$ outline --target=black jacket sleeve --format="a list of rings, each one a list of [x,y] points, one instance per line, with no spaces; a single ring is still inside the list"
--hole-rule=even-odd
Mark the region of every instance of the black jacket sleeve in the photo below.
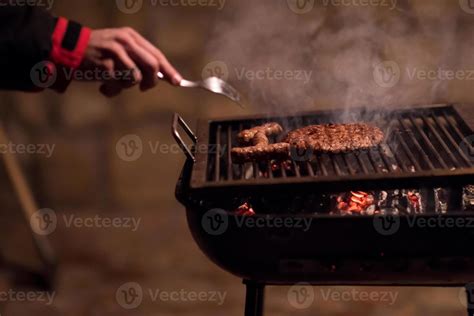
[[[15,7],[0,4],[0,89],[22,90],[29,91],[38,90],[32,79],[30,74],[34,66],[39,63],[48,59],[52,48],[52,34],[54,30],[56,19],[48,12],[42,8],[30,6],[22,7]]]

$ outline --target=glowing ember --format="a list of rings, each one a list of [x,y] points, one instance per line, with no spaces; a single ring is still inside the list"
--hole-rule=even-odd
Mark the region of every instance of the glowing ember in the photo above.
[[[364,215],[387,214],[418,214],[423,213],[424,209],[420,192],[416,190],[393,190],[389,191],[368,192],[358,191],[352,191],[348,193],[343,193],[336,196],[336,210],[331,213],[333,214],[348,215]]]
[[[336,200],[337,202],[337,208],[338,212],[344,215],[360,214],[361,215],[371,215],[375,214],[376,207],[374,195],[361,191],[351,191],[350,194],[343,194],[338,196]]]
[[[238,216],[251,216],[255,215],[255,212],[247,202],[235,209],[235,214]]]
[[[273,172],[280,171],[282,166],[283,166],[285,170],[290,171],[292,170],[292,161],[290,160],[283,161],[283,162],[275,160],[272,160],[271,163],[271,169]]]
[[[416,214],[422,213],[421,197],[419,192],[413,191],[408,191],[406,195],[408,200],[409,204],[413,210]]]

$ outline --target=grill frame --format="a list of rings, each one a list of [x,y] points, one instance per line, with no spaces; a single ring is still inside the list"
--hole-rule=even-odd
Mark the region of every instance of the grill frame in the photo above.
[[[410,227],[409,220],[415,216],[396,216],[400,221],[400,228],[396,234],[387,237],[374,231],[374,216],[339,216],[315,214],[275,214],[264,212],[251,218],[279,218],[283,221],[288,218],[310,218],[315,220],[308,230],[269,227],[255,228],[235,226],[238,216],[228,210],[229,225],[225,232],[219,235],[210,234],[202,225],[213,203],[222,201],[229,196],[215,194],[220,187],[209,190],[209,186],[204,186],[192,179],[195,172],[202,172],[203,159],[187,149],[176,130],[178,120],[175,116],[173,134],[188,155],[176,188],[176,197],[186,208],[187,221],[193,237],[200,248],[207,257],[221,268],[244,280],[247,288],[245,316],[263,316],[264,285],[293,285],[301,283],[316,285],[418,286],[466,287],[468,302],[474,302],[473,286],[468,283],[474,279],[474,248],[469,246],[474,242],[474,229],[466,227],[425,229],[421,227]],[[456,220],[469,218],[474,223],[473,212],[450,212],[446,214],[425,214],[416,216],[427,220],[439,218]],[[198,139],[194,139],[184,121],[180,123],[197,146],[209,136],[210,121],[199,121]],[[474,128],[474,116],[467,106],[448,105],[454,107],[471,132]],[[466,175],[451,175],[436,176],[438,180],[445,178],[450,181],[461,178],[465,180]],[[242,190],[242,186],[235,185],[230,192],[226,186],[223,192],[235,194]],[[395,186],[397,181],[414,186],[413,178],[392,181]],[[305,187],[303,183],[296,185],[293,181],[289,184],[294,191],[295,185]],[[425,184],[429,174],[417,180]],[[275,194],[274,186],[268,185],[269,193]],[[386,187],[378,182],[377,189]],[[461,183],[455,183],[459,189]],[[471,315],[472,308],[468,308]]]
[[[470,183],[474,176],[474,166],[471,161],[471,167],[453,170],[447,169],[418,170],[414,172],[394,172],[386,173],[380,172],[363,174],[315,176],[310,174],[306,176],[283,176],[276,179],[271,177],[263,178],[214,181],[208,181],[208,173],[209,157],[208,150],[195,151],[195,161],[192,167],[190,183],[190,190],[192,194],[205,198],[210,196],[235,194],[236,190],[243,195],[252,193],[258,190],[264,194],[291,190],[295,192],[324,191],[347,191],[356,188],[360,190],[387,190],[399,188],[420,187],[461,187]],[[238,118],[220,120],[218,119],[198,121],[198,127],[196,147],[209,149],[213,125],[223,125],[238,124],[243,121],[262,121],[262,116],[247,116]],[[419,107],[414,110],[429,113],[440,111],[450,111],[456,118],[465,135],[470,135],[474,133],[469,121],[465,119],[462,113],[467,108],[461,109],[459,105],[445,104],[431,106]],[[438,143],[446,145],[448,140],[459,152],[460,148],[454,139],[444,138],[438,133],[446,133],[442,130],[438,131],[435,129],[434,135],[443,139]],[[326,116],[333,115],[338,111],[320,111],[300,114],[297,116]],[[415,109],[394,111],[407,114]],[[263,120],[269,121],[285,118],[282,116]],[[411,161],[414,165],[419,163],[415,157],[411,157]],[[230,148],[227,152],[227,160],[230,161]],[[423,122],[432,129],[433,127],[428,121]],[[437,154],[433,147],[431,153]],[[451,156],[453,151],[447,151]],[[218,146],[215,151],[219,152]],[[294,167],[295,171],[300,169]],[[451,123],[447,118],[446,122]],[[427,162],[430,164],[430,157]]]

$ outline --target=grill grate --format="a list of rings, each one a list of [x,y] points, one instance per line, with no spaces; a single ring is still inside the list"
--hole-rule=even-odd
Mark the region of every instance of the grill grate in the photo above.
[[[264,119],[254,119],[219,121],[209,122],[207,134],[200,134],[200,141],[208,141],[209,152],[197,154],[196,168],[193,173],[192,187],[197,188],[211,187],[246,186],[255,188],[263,184],[290,184],[294,182],[319,184],[325,188],[342,186],[363,188],[369,186],[385,185],[392,187],[404,184],[440,185],[448,180],[455,184],[460,181],[468,184],[468,178],[474,175],[472,151],[473,147],[464,141],[474,133],[463,120],[452,105],[439,107],[402,110],[376,115],[366,112],[351,113],[351,119],[341,120],[334,119],[342,116],[342,112],[323,112],[288,118],[280,117]],[[270,121],[279,122],[286,131],[313,124],[361,122],[368,122],[380,127],[386,134],[384,143],[373,149],[336,154],[317,153],[311,161],[290,160],[286,162],[275,162],[236,164],[232,163],[230,150],[236,145],[236,135],[244,129],[259,125]],[[281,135],[273,142],[277,142],[285,135]]]

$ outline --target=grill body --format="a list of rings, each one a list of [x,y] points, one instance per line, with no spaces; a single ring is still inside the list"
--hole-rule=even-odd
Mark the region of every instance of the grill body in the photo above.
[[[266,166],[241,166],[231,164],[229,150],[194,152],[196,161],[187,160],[177,185],[176,196],[186,208],[189,227],[199,247],[216,264],[238,277],[267,284],[292,284],[303,281],[314,284],[337,285],[361,284],[374,285],[432,285],[461,286],[474,279],[474,248],[470,246],[474,241],[474,214],[461,211],[458,204],[462,186],[474,181],[472,163],[463,158],[456,129],[464,139],[472,134],[472,128],[458,116],[453,107],[426,108],[396,116],[397,124],[388,136],[398,138],[398,143],[404,151],[384,158],[383,148],[377,153],[365,153],[367,161],[351,167],[349,162],[343,169],[344,157],[317,157],[316,162],[293,161],[293,169],[286,174],[262,173]],[[424,215],[391,216],[385,217],[328,215],[324,210],[295,212],[291,207],[295,199],[305,199],[307,194],[353,190],[411,188],[432,189],[440,185],[449,186],[454,194],[448,214],[438,214],[428,205]],[[262,120],[236,120],[200,123],[196,147],[215,144],[217,149],[223,145],[224,134],[227,143],[233,146],[234,135],[248,124],[258,125]],[[244,197],[259,205],[256,216],[248,219],[264,225],[242,223],[244,219],[230,212]],[[217,218],[226,228],[218,232],[209,230],[209,224]],[[428,124],[436,123],[437,115],[443,115],[443,120],[438,119],[446,130],[446,138],[441,138],[445,132],[442,126],[437,126],[434,133]],[[288,227],[272,227],[268,223],[291,223]],[[387,159],[393,159],[398,166],[392,171]],[[418,133],[410,139],[396,133]],[[295,123],[301,126],[311,123],[302,119]],[[323,117],[328,113],[315,113],[311,117]],[[420,131],[416,126],[418,121],[423,123]],[[432,121],[426,121],[426,115],[432,115]],[[373,166],[362,167],[368,160]],[[263,198],[270,202],[258,204]],[[326,172],[320,167],[326,164]],[[373,157],[378,154],[380,161]],[[456,126],[447,128],[452,123]],[[435,139],[441,140],[437,145]]]
[[[438,220],[442,218],[446,221],[459,219],[471,222],[465,227],[414,227],[408,216],[396,217],[399,226],[393,234],[383,235],[377,227],[382,227],[375,221],[384,219],[366,216],[362,217],[346,217],[326,215],[270,215],[272,210],[265,210],[266,215],[256,215],[253,219],[262,218],[267,222],[276,222],[278,217],[283,223],[288,217],[295,226],[283,228],[241,224],[242,218],[226,211],[227,226],[223,232],[210,232],[204,221],[211,220],[216,216],[210,208],[187,199],[186,187],[180,186],[177,192],[178,198],[186,207],[188,225],[196,242],[209,259],[225,270],[239,277],[269,284],[292,284],[303,281],[314,284],[337,285],[364,284],[371,285],[430,285],[463,286],[470,280],[474,280],[474,230],[474,218],[462,214],[454,215],[433,215],[416,216],[428,220]],[[310,226],[296,227],[298,222],[304,223],[310,221]],[[186,170],[184,170],[181,184],[186,182]]]

